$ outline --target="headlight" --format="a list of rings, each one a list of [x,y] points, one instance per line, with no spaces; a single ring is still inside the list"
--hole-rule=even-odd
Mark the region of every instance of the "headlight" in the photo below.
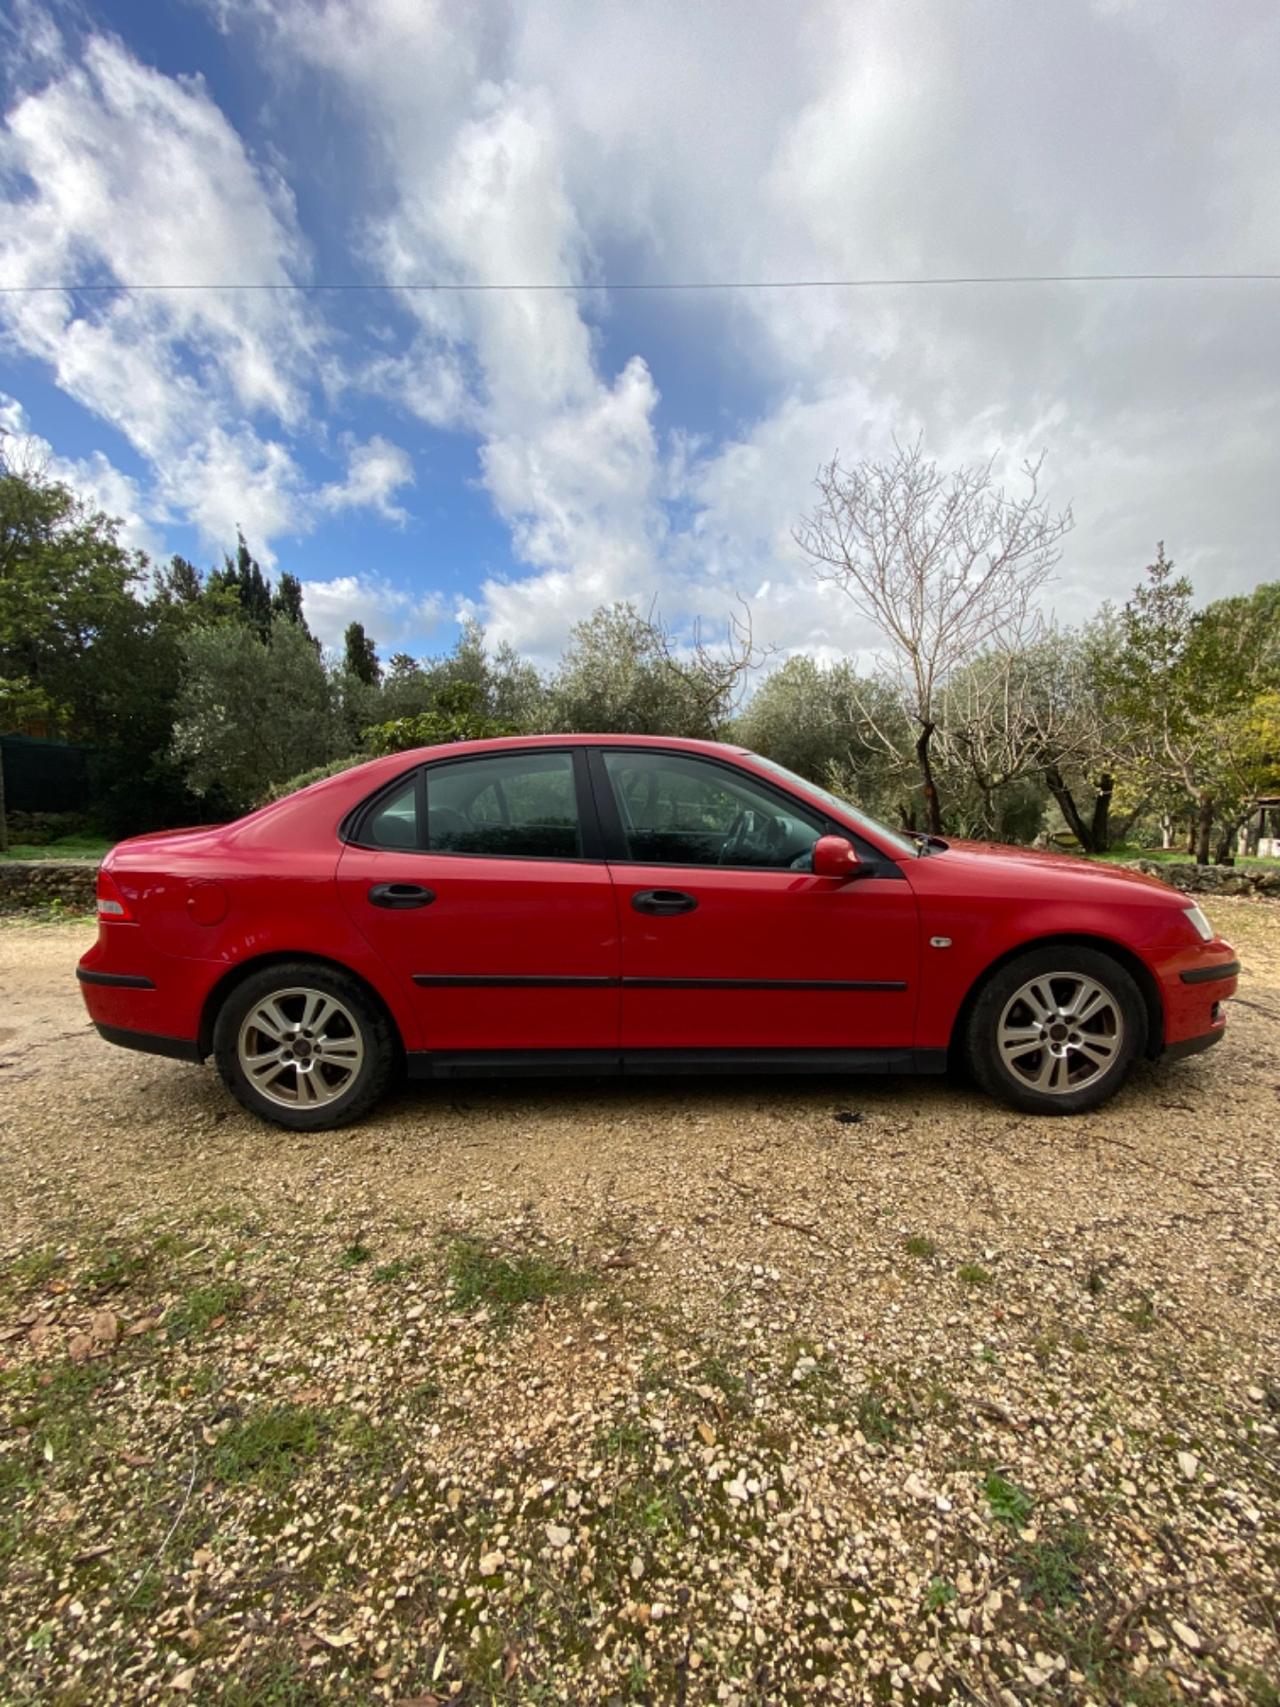
[[[1202,940],[1207,942],[1213,939],[1214,931],[1202,909],[1197,904],[1184,909],[1184,916]]]

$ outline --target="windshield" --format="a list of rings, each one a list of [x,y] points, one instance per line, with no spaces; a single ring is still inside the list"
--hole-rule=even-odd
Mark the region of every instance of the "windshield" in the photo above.
[[[914,859],[920,851],[917,843],[880,823],[850,802],[808,779],[769,759],[753,753],[750,757],[767,770],[804,793],[828,804],[897,854]]]

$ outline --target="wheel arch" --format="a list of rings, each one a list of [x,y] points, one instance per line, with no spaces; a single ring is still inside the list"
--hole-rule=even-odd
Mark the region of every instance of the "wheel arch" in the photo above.
[[[274,965],[306,962],[322,966],[355,982],[385,1017],[401,1060],[404,1055],[404,1042],[394,1014],[379,991],[367,978],[341,961],[313,951],[297,950],[274,950],[237,964],[226,972],[209,991],[203,1004],[198,1035],[198,1046],[202,1060],[212,1053],[214,1030],[220,1010],[236,988],[249,977]]]
[[[1145,963],[1130,949],[1112,939],[1085,932],[1057,932],[1029,939],[1012,947],[984,968],[974,979],[958,1008],[949,1039],[948,1054],[951,1062],[960,1059],[970,1014],[984,987],[1003,968],[1026,953],[1055,946],[1088,948],[1109,956],[1129,973],[1142,996],[1147,1017],[1146,1058],[1156,1060],[1163,1048],[1165,1014],[1157,980]]]

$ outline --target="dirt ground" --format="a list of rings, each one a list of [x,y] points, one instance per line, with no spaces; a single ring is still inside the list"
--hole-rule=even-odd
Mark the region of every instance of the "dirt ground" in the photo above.
[[[1280,904],[1219,900],[1210,912],[1245,964],[1226,1042],[1206,1055],[1139,1076],[1097,1116],[1034,1121],[943,1081],[789,1080],[413,1087],[357,1129],[308,1137],[258,1125],[202,1070],[110,1049],[88,1028],[73,974],[85,926],[0,923],[0,1702],[682,1702],[1280,1702]]]

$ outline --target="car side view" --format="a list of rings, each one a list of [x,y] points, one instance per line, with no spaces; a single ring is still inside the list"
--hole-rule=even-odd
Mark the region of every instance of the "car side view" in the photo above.
[[[321,1130],[358,1119],[375,1105],[394,1075],[776,1071],[935,1073],[964,1064],[985,1090],[1030,1113],[1081,1113],[1116,1092],[1139,1057],[1173,1059],[1219,1042],[1240,967],[1197,906],[1154,878],[1064,855],[895,833],[823,789],[742,748],[678,739],[583,735],[497,739],[395,754],[328,778],[228,825],[140,837],[117,845],[99,873],[99,937],[77,968],[89,1014],[105,1040],[199,1064],[211,1054],[228,1089],[252,1112],[286,1127]]]

